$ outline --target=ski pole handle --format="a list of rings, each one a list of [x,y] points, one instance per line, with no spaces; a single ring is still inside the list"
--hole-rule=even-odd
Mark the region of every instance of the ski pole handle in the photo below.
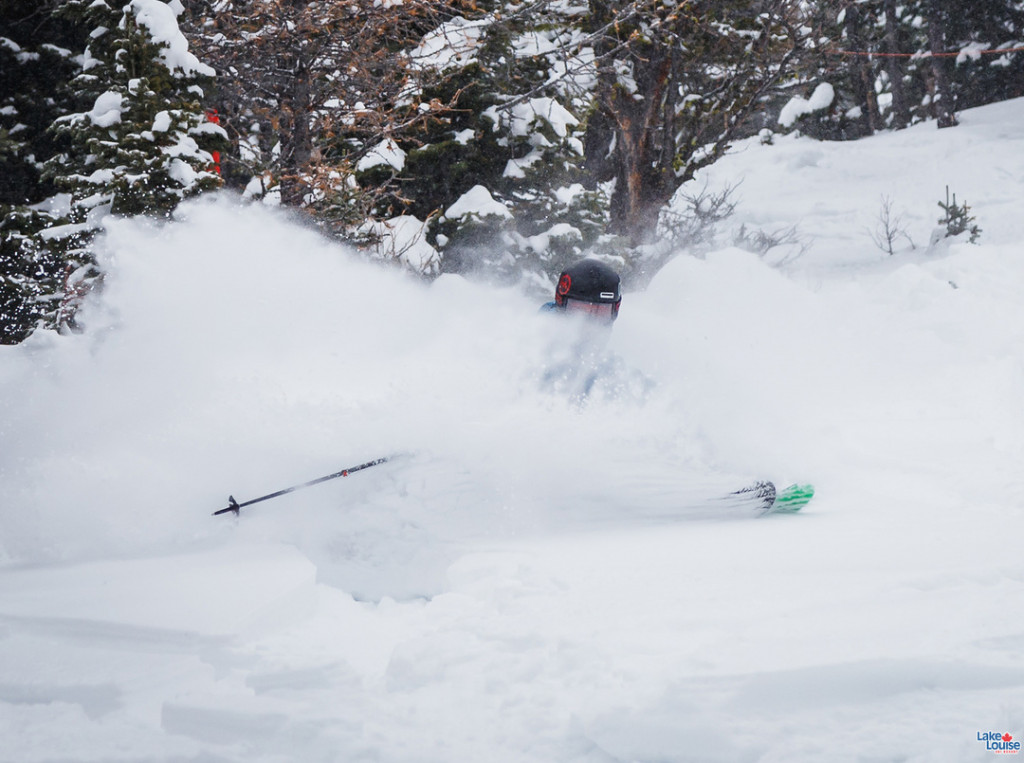
[[[214,516],[230,512],[233,512],[237,516],[240,512],[240,506],[234,498],[233,496],[229,496],[229,504],[228,506],[213,513]]]

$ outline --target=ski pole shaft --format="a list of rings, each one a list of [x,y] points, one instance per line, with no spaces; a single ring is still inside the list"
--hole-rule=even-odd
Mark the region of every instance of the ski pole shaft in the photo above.
[[[229,502],[228,506],[212,513],[214,516],[230,512],[238,515],[241,508],[274,498],[305,488],[310,487],[334,479],[348,476],[353,473],[390,461],[395,456],[386,456],[321,477],[300,484],[285,488],[263,496],[240,503],[235,500],[233,496],[229,496]]]

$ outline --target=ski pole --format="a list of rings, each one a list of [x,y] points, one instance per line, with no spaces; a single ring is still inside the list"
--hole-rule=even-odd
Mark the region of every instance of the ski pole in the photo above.
[[[394,456],[386,456],[355,466],[300,484],[282,489],[266,495],[240,503],[235,500],[233,496],[229,496],[228,506],[213,513],[213,516],[231,512],[237,516],[241,508],[287,494],[298,490],[316,485],[337,478],[346,477],[355,472],[393,460]]]

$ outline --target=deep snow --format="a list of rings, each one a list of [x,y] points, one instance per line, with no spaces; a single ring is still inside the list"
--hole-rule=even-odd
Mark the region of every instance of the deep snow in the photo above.
[[[843,145],[789,137],[744,143],[701,177],[714,189],[742,180],[734,227],[797,228],[808,250],[796,260],[730,249],[673,259],[643,292],[626,293],[619,322],[588,361],[601,375],[585,401],[575,394],[585,377],[565,368],[586,327],[538,312],[534,296],[445,275],[430,285],[327,244],[279,212],[214,198],[185,206],[173,225],[115,221],[102,242],[108,282],[85,312],[83,336],[37,335],[25,345],[0,350],[0,761],[966,761],[991,759],[979,733],[1024,734],[1024,560],[1019,550],[1024,521],[1024,316],[1019,303],[1024,284],[1024,100],[965,112],[960,127],[939,132],[932,124]],[[819,495],[801,515],[754,518],[679,508],[757,477],[815,482]],[[210,516],[232,493],[240,501],[393,452],[406,454],[393,462],[244,510],[240,519]],[[977,214],[982,239],[927,247],[947,186]],[[870,241],[883,196],[889,196],[917,246],[887,257]]]

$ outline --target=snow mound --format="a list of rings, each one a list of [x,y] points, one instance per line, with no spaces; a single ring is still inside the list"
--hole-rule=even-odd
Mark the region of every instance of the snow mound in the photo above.
[[[796,226],[807,243],[804,257],[761,256],[728,245],[671,260],[641,293],[627,288],[612,332],[544,312],[520,293],[446,274],[429,283],[405,270],[365,261],[265,205],[245,206],[226,194],[187,204],[170,224],[112,219],[101,243],[106,282],[82,312],[83,335],[37,334],[21,346],[0,348],[0,756],[11,760],[492,761],[988,760],[983,734],[1024,734],[1024,632],[1015,603],[1024,595],[1024,571],[1016,538],[1024,531],[1024,322],[1020,321],[1024,100],[964,112],[959,128],[938,131],[930,123],[852,143],[823,144],[789,134],[767,145],[747,140],[696,179],[715,189],[744,182],[733,225],[772,231]],[[977,245],[951,240],[884,253],[870,240],[881,197],[890,195],[912,241],[927,242],[947,185],[970,204],[984,233]],[[817,498],[799,514],[758,518],[708,513],[713,498],[754,478],[814,482]],[[375,467],[244,508],[238,518],[212,511],[382,456],[398,456]],[[474,38],[455,23],[430,53],[440,65]]]

